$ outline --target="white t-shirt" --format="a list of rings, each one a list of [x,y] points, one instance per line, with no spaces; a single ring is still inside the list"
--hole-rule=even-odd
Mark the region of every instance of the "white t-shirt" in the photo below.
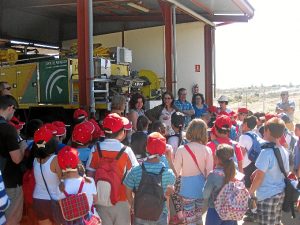
[[[173,129],[172,130],[171,122],[171,118],[172,114],[176,111],[174,110],[173,110],[170,112],[165,109],[167,108],[164,108],[161,113],[160,117],[159,118],[160,121],[166,125],[166,128],[168,135],[173,135],[175,133]]]
[[[83,178],[81,177],[77,178],[68,178],[64,180],[65,190],[68,194],[74,194],[78,193],[78,189],[79,191],[80,184]],[[96,187],[93,178],[88,177],[91,182],[92,183],[85,182],[82,191],[82,193],[86,193],[88,199],[89,205],[90,210],[93,204],[93,195],[97,195]],[[62,198],[66,197],[65,196],[62,192]]]
[[[243,161],[243,168],[247,167],[251,162],[248,157],[248,153],[247,153],[250,149],[252,146],[253,142],[250,136],[243,134],[239,137],[239,146],[246,149],[247,152],[244,154],[242,155],[244,156]]]

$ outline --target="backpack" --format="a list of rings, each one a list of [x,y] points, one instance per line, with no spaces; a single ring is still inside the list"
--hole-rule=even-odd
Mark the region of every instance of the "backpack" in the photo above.
[[[249,193],[245,186],[243,182],[239,181],[233,181],[235,182],[230,181],[230,182],[224,185],[214,201],[215,207],[215,209],[222,220],[235,220],[237,221],[242,219],[248,209],[248,201],[250,197]]]
[[[262,148],[261,147],[263,143],[263,140],[256,134],[252,132],[246,132],[245,135],[249,136],[252,140],[252,145],[250,149],[248,150],[247,151],[248,157],[250,161],[255,162],[256,162],[257,159],[260,153]]]
[[[121,156],[124,152],[128,146],[124,146],[119,152],[115,158],[107,158],[103,157],[101,151],[99,142],[98,141],[96,147],[98,152],[99,158],[99,166],[96,170],[95,175],[95,179],[97,190],[98,200],[98,204],[104,206],[112,206],[116,204],[119,200],[120,195],[119,191],[123,181],[126,175],[126,172],[120,171],[119,167],[117,163]]]
[[[82,193],[82,189],[84,185],[84,178],[83,178],[80,184],[77,194],[68,194],[64,189],[63,193],[67,196],[63,199],[59,200],[59,203],[63,217],[66,221],[73,221],[79,219],[83,219],[89,212],[89,205],[86,193]]]
[[[166,168],[163,166],[159,174],[147,172],[143,162],[141,166],[142,170],[142,177],[138,188],[135,192],[134,203],[134,209],[135,217],[145,220],[152,221],[157,221],[162,214],[165,200],[164,191],[162,185],[162,174]]]

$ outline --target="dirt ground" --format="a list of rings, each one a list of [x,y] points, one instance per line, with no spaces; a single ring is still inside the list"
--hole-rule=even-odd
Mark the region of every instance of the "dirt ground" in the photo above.
[[[217,90],[216,94],[215,105],[218,106],[217,99],[220,95],[226,95],[229,99],[229,107],[235,111],[240,107],[246,107],[254,112],[262,111],[263,112],[275,112],[276,104],[281,101],[280,94],[281,90],[289,90],[289,99],[294,101],[295,103],[294,123],[300,123],[300,86],[295,87],[271,86],[270,87],[258,88],[254,87],[233,89]]]

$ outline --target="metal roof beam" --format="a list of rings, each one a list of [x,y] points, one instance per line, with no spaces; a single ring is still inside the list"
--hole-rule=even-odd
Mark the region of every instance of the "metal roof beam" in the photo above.
[[[217,26],[212,22],[207,19],[201,15],[197,13],[189,8],[183,5],[177,1],[175,0],[164,0],[166,1],[173,4],[174,5],[183,11],[187,14],[198,20],[199,20],[213,27]]]

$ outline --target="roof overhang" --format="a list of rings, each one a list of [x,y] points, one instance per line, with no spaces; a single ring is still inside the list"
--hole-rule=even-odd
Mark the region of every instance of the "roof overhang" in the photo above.
[[[254,16],[254,10],[247,0],[221,0],[217,1],[213,0],[141,0],[93,0],[94,35],[104,34],[128,30],[164,25],[164,22],[161,11],[159,1],[165,1],[176,6],[176,23],[183,23],[197,21],[201,21],[212,26],[222,23],[246,22]],[[5,39],[24,40],[33,43],[40,43],[52,45],[60,45],[62,41],[76,38],[77,34],[76,27],[77,18],[77,0],[16,0],[10,1],[4,0],[0,0],[0,39]],[[132,8],[132,4],[139,6]]]

